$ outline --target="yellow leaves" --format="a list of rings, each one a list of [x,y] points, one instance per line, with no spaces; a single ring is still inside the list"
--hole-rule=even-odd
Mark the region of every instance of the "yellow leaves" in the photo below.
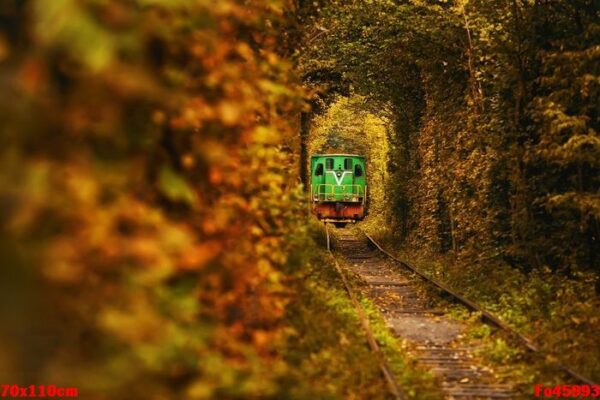
[[[164,321],[157,315],[153,306],[145,301],[143,297],[139,296],[129,303],[129,309],[106,308],[98,317],[98,322],[102,329],[106,330],[119,339],[126,342],[133,343],[158,340],[164,331]]]
[[[13,155],[4,159],[2,167],[7,171],[11,171],[10,175],[0,176],[0,184],[4,189],[4,195],[13,200],[18,206],[11,212],[9,217],[4,223],[7,228],[14,234],[18,236],[21,233],[30,229],[36,222],[40,212],[47,200],[46,196],[50,188],[50,184],[49,179],[52,166],[45,162],[41,161],[33,162],[26,166],[15,164],[16,160]]]
[[[267,61],[270,65],[274,66],[278,66],[281,61],[281,60],[276,53],[269,51],[264,51],[263,50],[262,55]]]
[[[254,129],[252,136],[254,142],[262,144],[274,144],[278,143],[281,137],[279,133],[273,127],[269,126],[260,125]]]
[[[201,153],[203,159],[210,164],[212,168],[222,168],[230,163],[232,149],[228,148],[225,143],[213,138],[202,138],[195,138],[197,150]]]
[[[203,380],[198,380],[189,387],[186,392],[186,397],[190,399],[197,400],[202,400],[209,399],[213,398],[213,394],[214,390],[213,384],[211,384]]]
[[[574,163],[586,163],[592,166],[597,165],[600,161],[600,137],[590,128],[586,133],[578,134],[572,134],[566,142],[562,144],[558,143],[553,143],[545,142],[543,147],[537,149],[535,153],[552,161],[559,163],[559,165],[566,165]]]
[[[60,170],[62,177],[54,177],[59,179],[61,178],[64,180],[65,188],[69,193],[73,195],[78,202],[89,204],[95,202],[98,196],[98,183],[91,174],[90,175],[83,166],[72,165]]]
[[[596,218],[600,218],[600,195],[592,193],[581,193],[572,191],[559,194],[547,196],[542,203],[551,211],[556,211],[562,209],[575,209],[585,216],[592,216]]]
[[[247,43],[243,42],[240,42],[236,44],[235,48],[237,53],[242,57],[243,57],[246,62],[249,62],[254,60],[254,52],[252,49]]]
[[[217,109],[221,120],[225,126],[232,126],[238,123],[241,116],[244,112],[240,105],[230,101],[224,101],[219,104]]]
[[[74,0],[57,0],[52,2],[41,1],[34,1],[34,10],[36,25],[36,33],[38,40],[48,44],[55,42],[71,50],[93,71],[97,72],[108,66],[114,56],[115,38],[95,22],[78,1]]]

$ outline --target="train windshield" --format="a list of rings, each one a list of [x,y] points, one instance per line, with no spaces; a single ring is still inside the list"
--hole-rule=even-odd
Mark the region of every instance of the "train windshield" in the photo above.
[[[364,174],[363,173],[361,165],[356,165],[354,174],[356,177],[360,177]]]
[[[344,169],[347,170],[351,170],[352,168],[352,159],[346,158],[344,161]]]
[[[318,176],[323,175],[323,165],[322,163],[318,163],[315,170],[315,175]]]

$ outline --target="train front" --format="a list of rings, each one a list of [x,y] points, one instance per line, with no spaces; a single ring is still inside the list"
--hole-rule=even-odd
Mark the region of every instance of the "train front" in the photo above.
[[[367,194],[365,156],[346,154],[325,154],[323,155],[312,155],[311,160],[311,191],[312,209],[317,218],[326,222],[334,222],[338,224],[343,224],[349,222],[355,222],[364,218]]]

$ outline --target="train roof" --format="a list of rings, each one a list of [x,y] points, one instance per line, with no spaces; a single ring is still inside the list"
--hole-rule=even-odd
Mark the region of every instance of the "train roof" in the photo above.
[[[365,158],[365,156],[363,155],[353,154],[337,153],[334,153],[330,154],[314,154],[310,157],[318,157],[337,156],[352,157],[356,157]]]

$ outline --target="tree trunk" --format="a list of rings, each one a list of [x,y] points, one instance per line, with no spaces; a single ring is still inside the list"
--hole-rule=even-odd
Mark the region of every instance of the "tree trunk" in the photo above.
[[[481,84],[477,78],[475,71],[474,62],[473,60],[474,56],[474,52],[472,38],[468,20],[467,15],[465,10],[463,10],[464,25],[467,37],[467,59],[468,67],[470,78],[470,82],[471,94],[473,102],[476,111],[481,112],[483,111],[482,107],[483,91]]]
[[[308,172],[309,166],[308,143],[310,131],[310,127],[312,118],[312,112],[302,112],[300,116],[300,158],[299,163],[300,175],[300,179],[305,191],[308,191],[309,185],[309,179]]]

